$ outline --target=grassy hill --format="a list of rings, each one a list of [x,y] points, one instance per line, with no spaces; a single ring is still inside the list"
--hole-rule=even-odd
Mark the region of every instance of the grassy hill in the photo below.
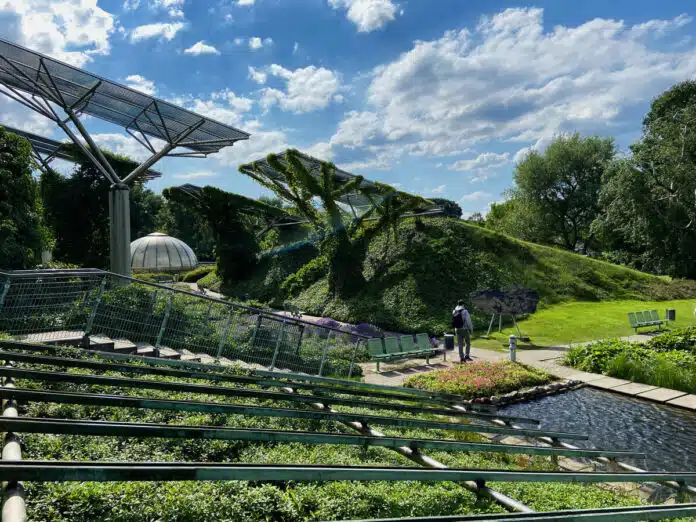
[[[277,304],[288,299],[308,313],[325,316],[352,323],[369,322],[390,329],[403,332],[426,331],[437,334],[450,329],[450,311],[458,299],[466,299],[471,291],[517,283],[535,289],[542,298],[541,307],[569,301],[604,301],[622,299],[649,301],[696,297],[696,283],[659,277],[564,251],[521,241],[459,220],[438,218],[425,220],[419,224],[412,218],[400,223],[396,235],[384,232],[376,237],[369,246],[363,269],[368,283],[355,297],[345,300],[328,297],[326,278],[319,280],[295,296],[278,296],[280,285],[284,279],[317,254],[312,246],[288,248],[275,255],[266,257],[247,281],[223,289],[229,296],[246,297]],[[475,326],[482,327],[490,317],[474,313]]]

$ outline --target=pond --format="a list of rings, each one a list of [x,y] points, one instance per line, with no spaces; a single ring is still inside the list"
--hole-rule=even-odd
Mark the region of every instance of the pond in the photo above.
[[[639,451],[648,455],[645,460],[624,460],[639,467],[652,471],[685,471],[696,469],[696,414],[686,410],[585,387],[580,389],[542,398],[534,401],[500,407],[501,414],[531,417],[541,421],[539,429],[583,433],[591,437],[586,441],[568,441],[580,447]]]

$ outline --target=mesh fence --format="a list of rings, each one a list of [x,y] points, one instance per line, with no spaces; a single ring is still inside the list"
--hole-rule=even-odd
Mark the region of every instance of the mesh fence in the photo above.
[[[121,341],[129,341],[140,347],[151,347],[209,359],[228,360],[266,369],[339,377],[355,377],[361,374],[359,363],[368,359],[364,336],[313,324],[263,310],[251,308],[156,284],[136,280],[98,270],[0,271],[0,333],[35,342],[82,342],[86,336],[99,336]]]

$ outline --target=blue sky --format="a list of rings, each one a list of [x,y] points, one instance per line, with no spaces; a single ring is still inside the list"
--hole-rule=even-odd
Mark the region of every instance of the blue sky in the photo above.
[[[640,123],[652,98],[674,83],[696,76],[696,47],[693,2],[633,0],[522,3],[505,1],[449,0],[0,0],[0,36],[181,105],[251,133],[251,139],[204,160],[169,158],[157,164],[164,177],[148,185],[154,190],[182,183],[208,184],[252,196],[261,195],[261,189],[236,171],[238,165],[292,145],[351,171],[427,196],[440,196],[458,201],[467,212],[484,211],[510,185],[515,162],[533,148],[542,150],[553,136],[567,131],[614,136],[621,151],[640,136]],[[146,151],[116,127],[88,118],[86,124],[100,144],[122,153],[144,158]],[[1,122],[64,139],[51,123],[0,97]]]

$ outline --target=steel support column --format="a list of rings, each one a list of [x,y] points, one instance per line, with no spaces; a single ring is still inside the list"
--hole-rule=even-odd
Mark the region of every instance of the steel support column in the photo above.
[[[123,183],[118,183],[111,186],[109,190],[110,247],[110,255],[111,271],[115,273],[129,277],[132,275],[130,257],[130,220],[129,187]],[[117,278],[116,284],[124,285],[129,283],[124,279]]]

